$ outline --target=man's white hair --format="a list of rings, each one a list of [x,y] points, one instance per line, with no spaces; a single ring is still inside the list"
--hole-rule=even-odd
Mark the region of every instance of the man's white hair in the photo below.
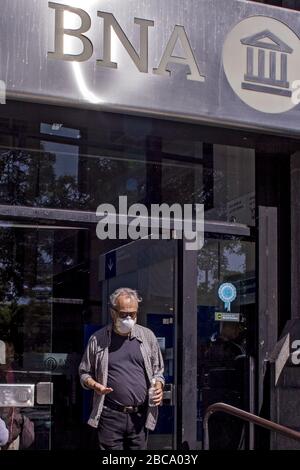
[[[116,307],[117,300],[120,296],[124,296],[129,297],[133,299],[138,303],[142,302],[142,298],[141,298],[136,290],[129,288],[121,287],[123,288],[119,288],[113,292],[110,296],[110,303],[112,307]]]

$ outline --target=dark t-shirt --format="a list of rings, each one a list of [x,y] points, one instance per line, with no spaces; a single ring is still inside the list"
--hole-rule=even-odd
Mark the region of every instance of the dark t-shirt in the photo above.
[[[109,349],[108,376],[108,381],[107,386],[114,390],[106,396],[106,402],[113,402],[125,406],[135,406],[143,404],[146,400],[149,386],[143,359],[140,347],[140,342],[135,338],[121,336],[112,331],[111,342]]]

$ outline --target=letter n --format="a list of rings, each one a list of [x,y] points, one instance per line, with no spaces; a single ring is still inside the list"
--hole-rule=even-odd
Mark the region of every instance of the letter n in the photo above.
[[[104,22],[103,29],[104,27],[103,36],[103,60],[97,60],[97,63],[102,66],[113,68],[117,68],[118,67],[117,63],[111,61],[111,39],[112,29],[113,29],[121,43],[140,72],[148,73],[148,28],[154,26],[154,21],[135,18],[134,23],[140,25],[140,54],[138,54],[115,18],[113,14],[98,11],[98,17],[103,18]]]

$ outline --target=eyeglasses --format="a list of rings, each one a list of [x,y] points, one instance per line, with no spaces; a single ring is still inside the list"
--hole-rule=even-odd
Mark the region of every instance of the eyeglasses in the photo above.
[[[136,317],[138,312],[136,311],[130,312],[124,311],[120,311],[114,307],[111,306],[112,309],[117,313],[119,317],[123,319],[128,317],[129,315],[131,318],[135,318]]]

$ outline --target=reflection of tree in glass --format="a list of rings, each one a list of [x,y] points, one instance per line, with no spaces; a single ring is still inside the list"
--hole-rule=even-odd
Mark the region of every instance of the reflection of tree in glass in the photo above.
[[[137,162],[119,158],[115,159],[112,157],[82,157],[81,160],[84,164],[86,175],[85,179],[89,194],[89,206],[91,210],[95,210],[102,202],[113,204],[117,208],[120,201],[118,199],[120,195],[124,195],[128,197],[128,205],[142,200],[145,195],[145,168],[143,162]],[[127,178],[135,178],[137,182],[137,191],[128,191],[127,184]]]
[[[64,208],[76,210],[96,210],[99,204],[106,202],[118,205],[118,195],[128,195],[128,204],[132,203],[143,198],[145,190],[145,172],[144,163],[119,158],[95,156],[79,156],[78,171],[78,177],[73,174],[57,175],[55,166],[59,158],[59,154],[44,152],[33,152],[22,150],[7,150],[0,153],[0,202],[9,204],[42,207]],[[134,178],[137,182],[137,191],[128,191],[126,184],[128,178]],[[72,159],[72,154],[68,157]]]
[[[10,204],[19,205],[43,207],[70,207],[77,209],[84,207],[88,199],[87,195],[79,191],[77,180],[73,175],[56,176],[54,167],[56,162],[56,154],[48,153],[35,152],[31,154],[29,151],[17,150],[8,150],[1,153],[0,158],[0,198],[1,202]]]
[[[32,201],[34,197],[36,183],[32,173],[33,164],[31,155],[26,152],[15,150],[10,150],[6,151],[2,151],[0,161],[0,198],[2,203],[25,205]]]
[[[14,255],[16,251],[18,242],[15,231],[9,228],[0,229],[0,298],[1,302],[13,301],[20,297],[23,285],[21,271],[21,265]]]
[[[33,347],[36,352],[48,351],[50,346],[51,320],[51,305],[48,298],[52,295],[52,237],[50,231],[42,233],[36,230],[9,228],[1,228],[0,233],[0,334],[4,337],[14,334],[24,336],[24,351],[30,351]]]
[[[204,204],[205,211],[213,210],[209,218],[213,218],[217,220],[226,220],[227,216],[227,198],[225,197],[225,190],[224,185],[226,180],[223,172],[209,168],[204,168],[194,165],[190,167],[181,167],[178,165],[166,167],[163,171],[163,196],[164,202],[171,204],[176,202],[182,204],[192,204],[190,203]],[[216,205],[215,201],[219,203]]]
[[[208,306],[217,299],[217,291],[220,283],[229,280],[230,277],[238,274],[241,278],[246,271],[246,244],[232,236],[231,239],[224,241],[210,239],[206,240],[203,248],[198,253],[198,303],[204,305],[206,300]]]
[[[23,284],[22,280],[21,265],[16,259],[15,255],[17,247],[17,241],[14,230],[9,228],[0,229],[0,337],[4,338],[8,337],[17,329],[18,321],[20,314],[21,308],[18,301],[22,294]]]
[[[168,166],[163,169],[163,185],[162,189],[163,195],[163,202],[170,204],[177,203],[182,204],[201,203],[205,204],[205,200],[199,193],[203,194],[202,188],[195,188],[195,184],[194,184],[196,167],[187,168],[178,166]]]

